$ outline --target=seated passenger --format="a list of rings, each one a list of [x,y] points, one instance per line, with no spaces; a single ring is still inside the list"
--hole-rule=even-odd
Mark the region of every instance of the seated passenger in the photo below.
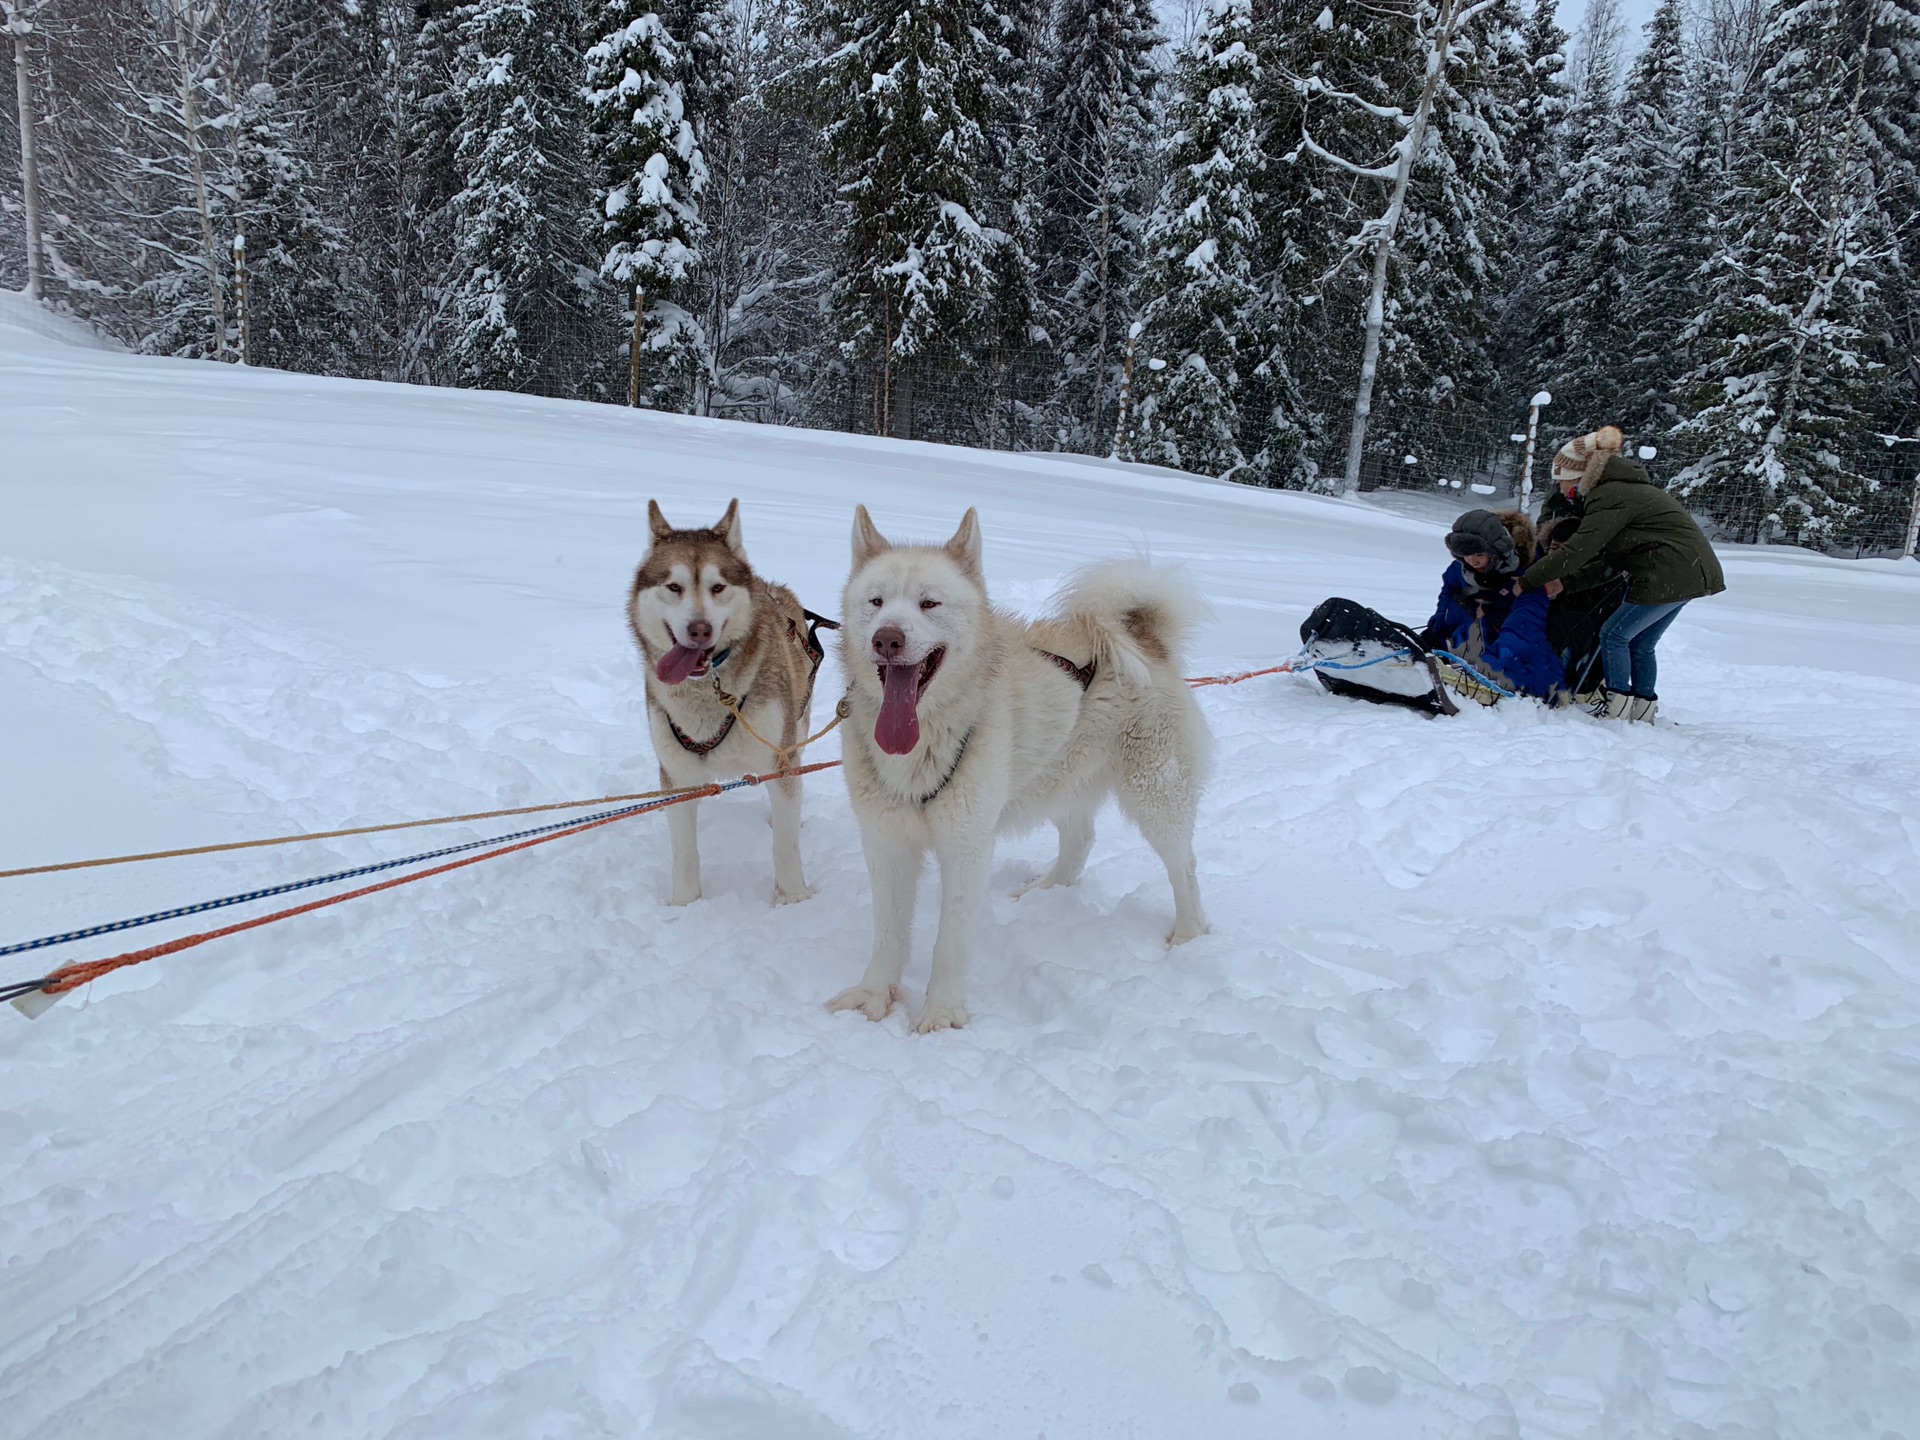
[[[1474,510],[1459,515],[1445,541],[1455,560],[1445,572],[1436,609],[1420,639],[1428,649],[1442,650],[1502,688],[1545,699],[1563,686],[1565,665],[1547,640],[1547,598],[1539,591],[1515,595],[1515,579],[1535,559],[1532,524],[1522,512]]]

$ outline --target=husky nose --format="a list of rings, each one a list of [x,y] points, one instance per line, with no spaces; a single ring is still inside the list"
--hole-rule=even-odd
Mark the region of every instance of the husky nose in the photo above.
[[[884,663],[897,663],[906,645],[906,638],[902,629],[896,625],[886,625],[875,631],[872,637],[872,648],[877,659]]]
[[[710,621],[703,619],[695,619],[688,622],[685,627],[685,642],[688,647],[694,649],[702,649],[711,648],[713,641],[713,627]]]

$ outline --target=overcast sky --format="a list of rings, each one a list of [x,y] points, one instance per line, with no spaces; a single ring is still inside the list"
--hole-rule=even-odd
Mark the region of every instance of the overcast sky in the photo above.
[[[1644,27],[1657,7],[1657,0],[1619,0],[1629,53],[1637,52]],[[1562,28],[1577,37],[1587,6],[1587,0],[1560,0],[1559,17]]]

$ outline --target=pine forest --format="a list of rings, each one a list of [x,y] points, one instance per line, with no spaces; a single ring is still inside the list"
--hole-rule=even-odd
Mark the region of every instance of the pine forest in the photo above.
[[[969,445],[1113,455],[1258,485],[1326,491],[1444,485],[1511,494],[1537,393],[1540,447],[1612,422],[1659,455],[1657,474],[1726,540],[1798,543],[1850,554],[1899,548],[1920,473],[1920,0],[1664,0],[1636,34],[1611,0],[1590,0],[1571,36],[1545,0],[617,0],[0,0],[18,83],[0,123],[0,284],[28,288],[138,351],[331,375],[472,387]]]

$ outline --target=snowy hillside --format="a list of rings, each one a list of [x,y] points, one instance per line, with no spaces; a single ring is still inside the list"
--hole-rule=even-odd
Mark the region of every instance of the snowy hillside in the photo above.
[[[706,805],[707,900],[667,910],[665,826],[644,818],[120,973],[31,1022],[0,1010],[0,1429],[10,1437],[992,1437],[1920,1436],[1920,940],[1920,567],[1730,551],[1728,594],[1690,607],[1661,649],[1664,726],[1612,727],[1519,705],[1438,722],[1339,701],[1293,676],[1202,693],[1221,759],[1200,827],[1201,874],[1216,934],[1168,955],[1166,879],[1146,846],[1109,814],[1083,886],[1006,899],[1050,854],[1048,836],[1003,843],[973,975],[971,1028],[925,1039],[821,1008],[864,964],[870,909],[855,830],[834,774],[811,781],[804,835],[814,902],[773,910],[763,797]],[[0,867],[650,787],[655,780],[622,603],[653,495],[676,521],[709,522],[738,494],[754,562],[835,612],[855,501],[894,534],[938,537],[978,504],[996,597],[1033,608],[1072,567],[1136,548],[1188,566],[1217,611],[1194,663],[1203,674],[1284,659],[1311,604],[1336,592],[1423,620],[1444,559],[1438,526],[1365,507],[1071,459],[1003,455],[126,356],[0,324]],[[418,834],[0,882],[0,944],[423,847]],[[6,979],[204,927],[191,923],[4,961]],[[932,937],[924,908],[908,990],[916,1005]]]

